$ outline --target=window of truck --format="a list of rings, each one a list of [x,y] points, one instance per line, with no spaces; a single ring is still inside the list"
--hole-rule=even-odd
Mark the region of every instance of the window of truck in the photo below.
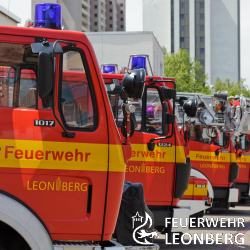
[[[224,133],[222,131],[218,130],[217,133],[217,135],[215,139],[214,140],[214,145],[216,145],[222,147],[227,146],[225,145],[224,144]]]
[[[158,88],[146,88],[144,94],[143,100],[138,100],[131,102],[135,107],[135,112],[131,115],[131,119],[135,120],[135,130],[145,132],[158,134],[162,134],[162,102],[159,93]],[[122,124],[124,116],[123,117],[122,104],[123,102],[119,94],[109,94],[109,97],[111,105],[117,126],[120,127]],[[143,117],[143,113],[145,114]]]
[[[96,113],[93,101],[93,93],[91,84],[91,80],[89,76],[85,59],[83,53],[79,51],[73,50],[67,50],[63,52],[62,61],[62,70],[60,96],[60,107],[62,114],[64,122],[69,129],[82,129],[93,130],[96,124],[96,118],[95,120]]]
[[[162,103],[157,88],[147,88],[146,95],[147,93],[146,100],[146,128],[147,132],[151,132],[159,134],[163,133],[162,132]]]
[[[246,150],[246,136],[241,136],[239,139],[239,149]],[[236,136],[231,136],[232,143],[234,148],[236,148]]]
[[[116,94],[109,94],[109,98],[113,113],[116,123],[118,127],[121,127],[124,117],[122,109],[123,100],[121,99],[120,95]],[[141,129],[142,115],[142,101],[140,100],[136,100],[131,103],[135,106],[135,110],[134,114],[131,114],[131,119],[134,119],[135,123],[136,123],[135,130],[138,130],[137,131]]]
[[[37,76],[36,78],[37,70],[37,56],[39,55],[32,54],[30,46],[31,45],[3,43],[0,43],[0,107],[31,108],[37,108]]]
[[[196,141],[207,144],[211,144],[212,142],[212,140],[210,136],[211,133],[210,128],[201,128],[203,127],[196,125],[198,126],[191,126],[190,129],[190,139]]]

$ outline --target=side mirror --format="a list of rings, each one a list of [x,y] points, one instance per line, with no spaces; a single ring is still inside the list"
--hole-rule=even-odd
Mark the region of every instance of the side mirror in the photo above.
[[[168,108],[168,104],[167,102],[163,102],[162,105],[162,127],[163,135],[167,135],[169,130],[168,127],[169,127],[167,123]]]
[[[223,146],[226,147],[227,146],[230,139],[230,136],[228,135],[224,132],[223,133]]]
[[[173,126],[175,122],[175,115],[169,114],[168,113],[168,104],[167,102],[163,102],[162,105],[162,127],[163,135],[168,135],[169,129],[169,124],[171,124]]]
[[[126,93],[127,93],[130,98],[137,99],[137,100],[142,98],[144,90],[145,85],[145,81],[146,73],[145,69],[141,68],[142,69],[136,69],[132,70],[125,75],[122,80],[122,87]]]
[[[41,99],[46,99],[51,95],[53,86],[54,72],[53,62],[50,53],[41,51],[39,54],[38,61],[38,92]]]

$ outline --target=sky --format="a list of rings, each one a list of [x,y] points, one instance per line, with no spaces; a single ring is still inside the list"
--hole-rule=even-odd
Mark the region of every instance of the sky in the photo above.
[[[240,0],[241,29],[240,34],[241,32],[241,74],[241,78],[246,79],[245,84],[250,88],[250,28],[250,21],[249,14],[250,4],[250,0]],[[126,27],[127,31],[141,31],[143,27],[142,26],[142,0],[126,0],[126,14],[127,12],[126,21]],[[1,5],[22,19],[22,23],[17,26],[23,26],[26,19],[34,19],[31,16],[31,0],[0,0],[0,5]]]

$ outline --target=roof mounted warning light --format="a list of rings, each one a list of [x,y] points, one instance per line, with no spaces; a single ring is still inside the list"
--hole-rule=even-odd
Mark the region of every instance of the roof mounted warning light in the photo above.
[[[150,63],[149,56],[150,55],[142,54],[132,54],[134,55],[130,55],[130,56],[128,64],[128,69],[134,70],[132,69],[138,69],[142,68],[145,69],[147,75],[150,75],[147,73],[149,73],[147,69],[147,61],[151,72],[152,77],[154,75],[153,70]],[[131,60],[131,64],[130,66],[130,62]],[[131,59],[132,57],[132,61]]]
[[[39,28],[61,29],[62,29],[62,22],[61,5],[57,4],[49,3],[42,3],[40,4],[36,4],[35,9],[35,16],[34,27]]]
[[[102,64],[101,67],[101,72],[104,73],[108,73],[113,74],[118,72],[118,65],[116,64]]]

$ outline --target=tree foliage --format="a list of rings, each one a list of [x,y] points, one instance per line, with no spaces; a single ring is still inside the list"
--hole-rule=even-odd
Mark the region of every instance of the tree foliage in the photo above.
[[[164,75],[167,77],[174,77],[176,84],[178,92],[188,92],[199,93],[210,94],[211,92],[206,82],[208,78],[202,69],[202,65],[196,59],[192,60],[189,55],[189,53],[185,50],[180,49],[175,55],[174,53],[168,54],[164,48],[165,55],[164,56]]]
[[[229,79],[225,79],[225,81],[220,80],[222,79],[217,78],[214,86],[214,90],[217,91],[228,91],[228,96],[232,96],[239,95],[243,94],[245,97],[250,97],[250,92],[247,86],[244,85],[244,83],[245,79],[240,79],[240,81],[235,83],[230,81]]]

